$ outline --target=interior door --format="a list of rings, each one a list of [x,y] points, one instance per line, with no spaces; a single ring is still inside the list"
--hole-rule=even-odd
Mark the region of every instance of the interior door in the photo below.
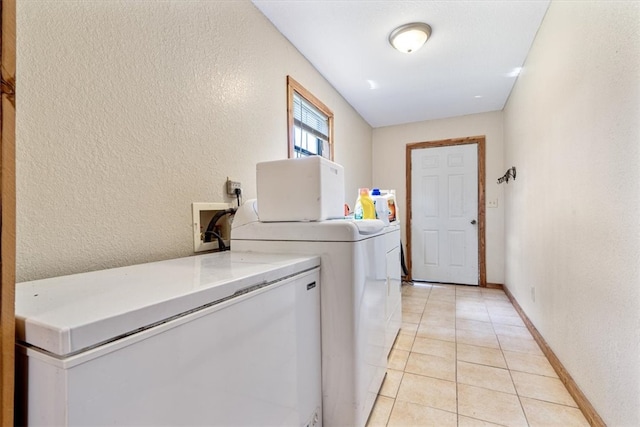
[[[478,144],[463,144],[411,150],[411,224],[412,244],[411,248],[413,280],[478,285],[479,274],[478,263]]]

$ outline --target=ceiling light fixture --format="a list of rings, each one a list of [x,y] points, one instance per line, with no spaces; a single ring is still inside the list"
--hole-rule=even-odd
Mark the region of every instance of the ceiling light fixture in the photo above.
[[[428,24],[416,22],[403,25],[393,30],[389,36],[389,41],[392,46],[399,51],[405,53],[413,53],[422,47],[430,36],[432,31],[430,26]]]

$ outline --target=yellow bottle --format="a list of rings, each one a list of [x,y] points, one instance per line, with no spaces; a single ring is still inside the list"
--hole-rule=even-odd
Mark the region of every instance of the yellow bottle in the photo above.
[[[376,219],[375,208],[374,204],[369,194],[369,188],[359,188],[359,195],[358,199],[356,203],[356,212],[355,219]],[[360,208],[362,212],[360,217],[359,213]]]

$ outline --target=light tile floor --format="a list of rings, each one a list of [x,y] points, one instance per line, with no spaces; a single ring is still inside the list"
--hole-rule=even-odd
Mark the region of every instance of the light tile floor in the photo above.
[[[589,425],[508,299],[502,290],[463,286],[417,283],[413,285],[403,285],[403,324],[389,357],[389,368],[367,425],[371,427],[378,426],[585,426]]]

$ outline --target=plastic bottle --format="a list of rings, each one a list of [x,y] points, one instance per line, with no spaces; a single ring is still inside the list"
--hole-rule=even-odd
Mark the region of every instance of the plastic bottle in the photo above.
[[[362,206],[358,196],[358,198],[354,206],[354,219],[359,220],[363,219],[363,213]]]
[[[388,205],[387,201],[385,197],[381,195],[379,188],[374,188],[371,193],[371,196],[373,200],[375,208],[376,218],[382,220],[385,224],[389,225],[389,218]]]
[[[387,201],[389,210],[389,222],[396,221],[396,215],[397,217],[396,210],[395,201],[393,197],[387,197]]]
[[[355,208],[355,212],[354,219],[375,219],[375,209],[373,201],[370,196],[368,188],[359,188],[359,196],[356,202]]]

